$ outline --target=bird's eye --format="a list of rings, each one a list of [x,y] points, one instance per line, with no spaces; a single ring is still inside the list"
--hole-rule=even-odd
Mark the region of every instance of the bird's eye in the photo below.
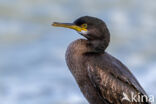
[[[81,27],[83,28],[87,28],[87,24],[82,24]]]

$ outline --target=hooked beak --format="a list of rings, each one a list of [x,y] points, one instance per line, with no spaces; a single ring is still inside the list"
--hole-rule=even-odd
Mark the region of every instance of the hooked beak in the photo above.
[[[83,28],[72,23],[64,23],[54,22],[52,25],[52,26],[59,27],[69,28],[75,30],[80,33],[83,32],[87,32],[87,29],[85,28]]]

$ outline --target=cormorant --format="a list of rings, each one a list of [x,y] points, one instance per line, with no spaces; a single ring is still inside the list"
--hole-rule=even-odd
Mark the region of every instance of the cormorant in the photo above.
[[[72,42],[69,46],[66,52],[66,62],[71,72],[75,78],[77,83],[78,83],[80,89],[90,104],[150,104],[149,100],[148,102],[148,97],[146,93],[134,76],[125,65],[105,51],[109,44],[110,40],[110,34],[108,29],[106,25],[102,20],[95,17],[88,16],[84,16],[79,18],[72,23],[61,23],[55,22],[51,25],[58,27],[63,27],[73,29],[86,38],[87,39],[79,39]]]

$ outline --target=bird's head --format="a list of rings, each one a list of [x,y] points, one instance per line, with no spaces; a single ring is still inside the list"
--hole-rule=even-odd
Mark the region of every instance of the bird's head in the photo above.
[[[76,20],[72,23],[61,23],[55,22],[51,25],[58,27],[63,27],[73,29],[75,30],[83,36],[88,39],[88,44],[93,51],[99,53],[103,53],[104,51],[107,47],[109,43],[110,39],[110,34],[108,29],[107,28],[106,24],[101,20],[97,18],[88,16],[85,16],[81,17]]]
[[[84,16],[82,17],[81,17],[76,20],[72,23],[63,23],[55,22],[51,25],[58,27],[63,27],[73,29],[75,30],[83,36],[87,38],[89,40],[99,40],[103,39],[108,36],[109,36],[109,32],[104,22],[101,20],[97,18],[88,16]]]

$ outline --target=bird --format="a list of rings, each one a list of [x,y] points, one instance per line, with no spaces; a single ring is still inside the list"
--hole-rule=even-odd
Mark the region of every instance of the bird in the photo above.
[[[116,58],[109,54],[106,50],[110,42],[110,33],[107,27],[105,22],[103,20],[96,17],[88,16],[82,16],[75,20],[74,22],[70,23],[53,22],[51,26],[58,27],[62,27],[72,29],[77,31],[78,33],[84,37],[76,40],[69,44],[69,45],[66,52],[65,57],[67,65],[70,71],[74,77],[80,89],[84,96],[90,104],[151,104],[148,100],[149,98],[145,91],[131,72],[123,63]]]

